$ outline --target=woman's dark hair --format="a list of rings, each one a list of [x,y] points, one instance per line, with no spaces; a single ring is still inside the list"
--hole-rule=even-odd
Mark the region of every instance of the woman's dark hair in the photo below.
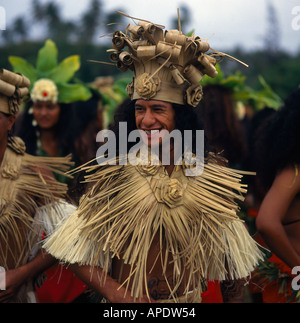
[[[101,99],[101,94],[97,91],[92,89],[91,92],[92,92],[92,96],[89,100],[85,101],[77,101],[72,104],[72,109],[74,110],[73,117],[74,123],[74,127],[76,130],[76,135],[79,135],[83,133],[92,121],[96,121],[98,117],[98,104]]]
[[[204,129],[210,145],[223,155],[228,160],[230,165],[236,167],[242,167],[242,163],[244,162],[247,152],[247,146],[246,133],[244,128],[237,116],[234,108],[232,96],[232,91],[220,85],[206,85],[203,89],[203,98],[200,104],[199,111],[199,115],[204,125]]]
[[[67,104],[60,104],[61,111],[59,121],[57,125],[57,135],[56,137],[59,143],[60,151],[61,155],[64,156],[72,153],[73,160],[77,164],[78,158],[76,152],[74,148],[74,140],[75,130],[73,126],[73,111],[71,105]],[[33,155],[37,155],[37,128],[33,126],[32,122],[33,120],[33,115],[29,113],[29,110],[32,106],[32,102],[28,102],[26,105],[24,110],[17,121],[14,134],[19,137],[25,142],[26,148],[26,152]]]
[[[92,96],[89,100],[85,101],[76,101],[72,107],[74,111],[74,119],[73,128],[75,129],[74,138],[73,138],[75,147],[80,159],[80,163],[83,164],[95,158],[98,147],[99,146],[96,140],[97,133],[102,130],[103,124],[102,117],[99,112],[99,102],[101,99],[100,93],[92,90]]]
[[[294,167],[295,164],[300,164],[300,99],[300,88],[298,88],[286,99],[282,108],[277,111],[259,131],[255,145],[255,154],[257,157],[257,171],[262,183],[266,189],[270,188],[277,173],[287,167]]]
[[[176,127],[182,134],[182,138],[184,138],[184,130],[192,130],[193,136],[193,141],[192,152],[196,154],[196,130],[203,130],[203,124],[198,116],[194,107],[186,106],[177,104],[173,104],[173,108],[175,112],[175,121]],[[117,144],[117,149],[118,151],[119,129],[119,122],[127,122],[127,132],[128,134],[132,131],[137,129],[135,119],[135,102],[128,99],[123,102],[116,110],[114,120],[114,124],[110,126],[110,130],[111,130],[116,134]],[[207,140],[205,140],[205,146],[204,148],[206,157],[209,150]],[[132,146],[137,143],[128,143],[128,152]]]

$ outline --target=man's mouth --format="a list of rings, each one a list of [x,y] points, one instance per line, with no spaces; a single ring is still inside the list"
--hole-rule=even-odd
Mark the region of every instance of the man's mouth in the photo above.
[[[144,130],[147,135],[147,136],[151,136],[155,135],[159,133],[161,129],[154,129],[150,130]]]

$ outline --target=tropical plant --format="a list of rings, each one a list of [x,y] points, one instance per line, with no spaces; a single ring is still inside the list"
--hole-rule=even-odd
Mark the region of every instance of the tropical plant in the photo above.
[[[52,80],[57,86],[59,94],[59,103],[68,103],[80,100],[86,100],[91,97],[91,93],[88,87],[78,82],[74,82],[74,76],[80,67],[80,59],[79,55],[73,55],[66,58],[58,64],[58,51],[55,43],[51,40],[47,40],[44,46],[39,50],[36,62],[36,68],[26,60],[20,57],[14,56],[9,56],[9,61],[13,68],[14,72],[23,74],[31,80],[31,88],[36,81],[43,78]],[[73,81],[73,83],[69,82]]]

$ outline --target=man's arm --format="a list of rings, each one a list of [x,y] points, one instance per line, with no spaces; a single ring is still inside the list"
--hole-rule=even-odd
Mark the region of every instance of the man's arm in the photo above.
[[[256,220],[256,227],[270,250],[274,253],[288,265],[292,268],[300,264],[300,256],[290,241],[283,226],[283,222],[287,213],[291,203],[295,197],[300,191],[300,174],[297,175],[294,168],[288,168],[279,173],[275,179],[272,186],[264,199],[260,208],[258,216]]]
[[[28,281],[32,280],[56,263],[56,259],[47,253],[42,249],[37,255],[36,257],[26,264],[16,269],[8,270],[6,273],[6,290],[0,292],[0,303],[4,303],[10,301],[17,294],[20,287]]]
[[[121,287],[119,283],[114,280],[111,276],[105,275],[102,268],[98,267],[82,266],[75,264],[70,266],[71,269],[79,279],[83,281],[86,285],[95,290],[104,297],[112,303],[133,303],[134,301],[133,297],[130,295],[130,291],[126,291],[125,287]],[[137,303],[151,303],[155,300],[149,300],[147,296],[143,296],[142,298],[135,301]]]

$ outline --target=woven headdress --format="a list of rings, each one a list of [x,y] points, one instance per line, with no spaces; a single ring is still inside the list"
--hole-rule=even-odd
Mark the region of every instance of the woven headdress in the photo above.
[[[128,24],[125,33],[121,31],[116,31],[113,35],[112,41],[113,49],[109,50],[111,52],[110,59],[114,62],[122,73],[128,69],[134,70],[134,76],[133,81],[127,86],[127,91],[132,100],[143,99],[147,100],[151,99],[164,101],[196,107],[202,98],[202,87],[199,83],[204,75],[214,78],[218,74],[215,66],[219,58],[227,55],[223,53],[214,51],[210,53],[206,53],[211,49],[209,44],[199,37],[184,35],[180,30],[169,30],[163,31],[164,27],[144,20],[140,20],[137,25]]]
[[[1,68],[0,71],[0,112],[2,112],[11,115],[15,115],[18,113],[21,103],[22,105],[22,100],[25,96],[29,94],[30,80],[21,74],[17,74],[7,70]]]

